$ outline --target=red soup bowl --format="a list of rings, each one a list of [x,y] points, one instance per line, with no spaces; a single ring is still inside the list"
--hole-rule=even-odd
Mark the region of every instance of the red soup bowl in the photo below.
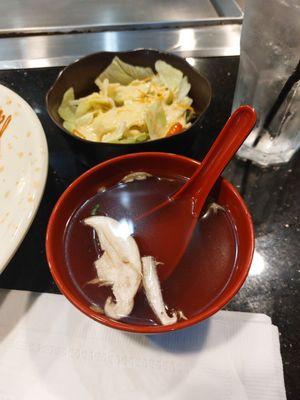
[[[65,191],[56,204],[49,221],[46,238],[46,252],[51,273],[58,287],[71,303],[86,315],[105,325],[128,332],[150,334],[167,332],[185,328],[200,322],[215,313],[228,303],[238,291],[247,277],[252,259],[254,247],[254,237],[251,217],[242,199],[236,189],[222,177],[211,193],[212,201],[226,209],[226,218],[230,219],[231,232],[224,230],[220,223],[212,230],[208,223],[204,223],[194,241],[194,250],[188,255],[184,267],[180,262],[170,277],[162,285],[164,300],[169,307],[182,311],[188,319],[181,319],[177,323],[165,326],[155,322],[155,317],[147,303],[142,289],[137,293],[132,316],[121,320],[114,320],[106,316],[101,309],[111,289],[87,283],[97,275],[92,261],[87,263],[84,255],[85,243],[79,241],[76,245],[74,263],[70,262],[70,258],[66,249],[68,227],[75,212],[98,192],[100,187],[108,187],[114,185],[130,172],[145,171],[156,176],[171,178],[190,178],[200,162],[178,155],[157,152],[131,154],[115,158],[97,165],[76,179]],[[224,274],[222,267],[225,258],[232,260],[232,267]],[[233,235],[235,246],[228,245],[227,240],[228,235]],[[89,236],[91,230],[86,227]]]

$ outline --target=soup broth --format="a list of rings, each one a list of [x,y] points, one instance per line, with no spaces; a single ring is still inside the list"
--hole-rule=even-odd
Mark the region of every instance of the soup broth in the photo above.
[[[110,287],[100,286],[89,282],[95,280],[97,274],[94,263],[102,254],[96,234],[91,227],[85,225],[82,220],[93,215],[105,215],[120,221],[124,219],[131,222],[134,237],[134,222],[135,218],[165,200],[183,185],[186,180],[182,178],[149,177],[144,180],[135,180],[127,183],[121,182],[111,187],[101,190],[75,211],[67,226],[64,239],[65,243],[65,260],[74,285],[92,308],[101,311],[108,296],[113,295]],[[210,210],[199,219],[188,247],[182,259],[170,277],[161,284],[164,301],[169,310],[180,310],[188,319],[202,311],[218,298],[227,285],[235,269],[237,242],[234,228],[230,215],[225,210],[219,209],[216,211]],[[135,303],[132,313],[123,321],[144,325],[154,325],[159,324],[147,301],[142,287],[135,297]],[[149,255],[140,243],[135,237],[142,256]],[[166,238],[166,246],[172,246],[172,238]],[[156,267],[163,268],[163,264]]]

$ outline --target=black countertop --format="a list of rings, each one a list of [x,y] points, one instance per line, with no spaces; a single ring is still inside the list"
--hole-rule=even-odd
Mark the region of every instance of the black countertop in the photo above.
[[[299,381],[300,357],[298,345],[300,321],[299,292],[300,254],[299,248],[300,226],[300,187],[299,183],[300,157],[296,155],[288,164],[280,167],[261,168],[249,163],[234,159],[223,173],[241,192],[253,216],[256,235],[256,251],[250,275],[242,288],[226,308],[232,310],[264,313],[270,316],[279,329],[287,395],[288,399],[296,399],[300,390]],[[54,205],[59,196],[73,179],[85,171],[86,167],[77,161],[63,136],[50,120],[46,112],[44,101],[45,94],[61,68],[47,68],[44,69],[0,71],[0,82],[20,94],[33,108],[42,122],[47,138],[49,150],[49,172],[44,195],[36,217],[25,239],[9,265],[0,277],[0,287],[44,292],[59,293],[54,283],[49,271],[45,256],[44,241],[47,221]],[[238,65],[238,57],[194,59],[195,66],[212,82],[213,96],[211,105],[202,125],[202,130],[198,141],[188,155],[197,159],[202,159],[230,113]]]

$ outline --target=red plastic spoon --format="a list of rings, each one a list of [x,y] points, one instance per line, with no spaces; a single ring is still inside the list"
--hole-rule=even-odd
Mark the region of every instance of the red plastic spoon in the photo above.
[[[147,254],[142,255],[152,255],[159,262],[165,264],[157,270],[161,281],[165,280],[172,272],[183,255],[191,238],[195,225],[207,198],[211,190],[222,172],[251,131],[256,121],[256,112],[249,106],[241,106],[231,115],[201,164],[189,180],[171,197],[165,202],[159,205],[140,217],[135,221],[135,231],[134,236]]]

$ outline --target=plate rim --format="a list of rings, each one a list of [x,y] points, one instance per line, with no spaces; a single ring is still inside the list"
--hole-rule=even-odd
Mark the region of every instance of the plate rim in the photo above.
[[[47,140],[45,132],[41,122],[35,111],[26,100],[13,90],[0,83],[0,92],[3,91],[14,98],[17,101],[23,104],[27,114],[30,114],[36,126],[35,129],[38,133],[41,140],[42,151],[43,149],[46,153],[42,159],[40,176],[41,184],[36,190],[36,196],[28,213],[28,218],[25,223],[21,225],[20,232],[16,236],[11,247],[8,248],[0,259],[0,275],[8,265],[19,248],[26,236],[34,220],[40,205],[44,192],[48,175],[49,157],[49,152]]]

